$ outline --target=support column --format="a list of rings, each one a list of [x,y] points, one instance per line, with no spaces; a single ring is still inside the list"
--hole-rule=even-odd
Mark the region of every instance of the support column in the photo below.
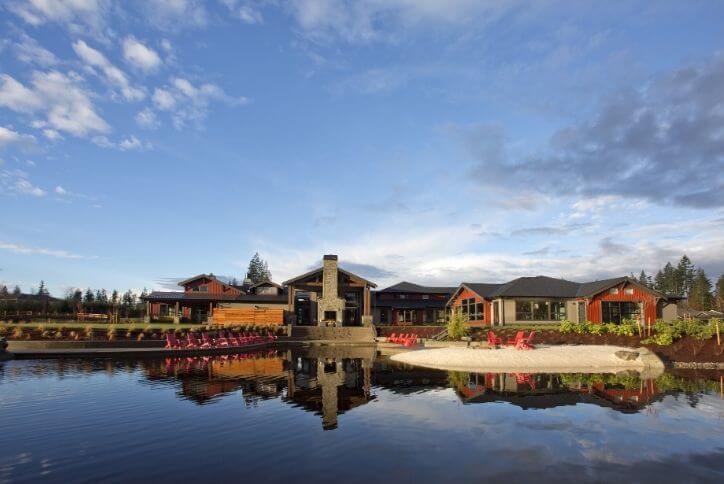
[[[213,322],[213,302],[210,301],[209,304],[209,311],[207,317],[207,322],[208,324],[212,324]]]
[[[144,320],[146,323],[150,323],[151,321],[151,305],[150,301],[147,300],[146,303],[146,310],[144,318]]]
[[[372,326],[371,301],[371,295],[369,286],[365,286],[363,292],[363,310],[362,315],[361,322],[363,326]]]
[[[179,301],[176,301],[175,304],[174,318],[173,320],[174,324],[178,324],[180,323],[179,310]]]

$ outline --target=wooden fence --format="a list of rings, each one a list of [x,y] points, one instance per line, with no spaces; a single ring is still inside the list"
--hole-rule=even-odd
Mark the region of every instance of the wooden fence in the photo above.
[[[213,323],[221,325],[245,325],[268,326],[281,326],[284,322],[284,309],[254,308],[214,308],[213,313]]]

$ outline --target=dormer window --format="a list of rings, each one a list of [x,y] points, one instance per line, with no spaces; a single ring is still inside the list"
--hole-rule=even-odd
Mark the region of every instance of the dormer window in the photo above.
[[[627,288],[623,290],[626,295],[633,295],[634,293],[634,289],[632,288]]]
[[[609,294],[615,295],[619,294],[619,289],[617,288],[612,288],[609,290]]]

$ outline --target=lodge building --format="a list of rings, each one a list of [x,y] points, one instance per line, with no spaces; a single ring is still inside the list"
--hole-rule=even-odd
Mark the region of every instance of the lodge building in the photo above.
[[[677,318],[676,309],[679,298],[665,295],[643,285],[631,278],[625,277],[582,283],[543,276],[517,278],[504,284],[476,283],[462,283],[447,303],[448,311],[460,311],[466,316],[471,326],[493,326],[518,323],[545,322],[556,323],[563,320],[575,322],[619,323],[626,319],[634,319],[652,323],[657,319],[673,320]]]
[[[168,292],[155,291],[145,296],[147,320],[204,323],[212,320],[216,308],[246,308],[262,310],[283,310],[285,323],[296,326],[310,326],[439,325],[445,323],[448,313],[460,310],[471,326],[495,326],[518,323],[570,321],[574,322],[619,323],[625,319],[635,319],[648,323],[659,319],[672,320],[677,318],[677,302],[680,298],[666,295],[645,286],[632,278],[624,277],[582,283],[544,276],[521,277],[505,283],[463,283],[456,287],[424,286],[404,281],[381,290],[373,282],[339,267],[337,255],[324,255],[321,267],[278,284],[270,281],[254,284],[231,285],[210,274],[203,274],[178,282],[184,291]]]

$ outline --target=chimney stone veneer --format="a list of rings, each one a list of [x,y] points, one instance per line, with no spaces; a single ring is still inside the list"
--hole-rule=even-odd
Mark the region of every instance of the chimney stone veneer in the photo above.
[[[337,255],[325,255],[323,258],[323,267],[322,298],[317,300],[318,314],[318,326],[325,326],[331,323],[342,326],[345,304],[345,300],[339,297],[338,286],[338,259]]]

